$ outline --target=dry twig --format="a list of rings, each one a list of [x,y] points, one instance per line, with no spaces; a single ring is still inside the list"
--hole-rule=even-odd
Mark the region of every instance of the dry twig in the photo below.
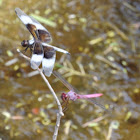
[[[53,140],[56,140],[57,138],[59,128],[60,124],[61,117],[64,116],[63,111],[62,113],[62,108],[60,102],[53,89],[48,81],[42,71],[42,69],[41,71],[38,67],[37,71],[38,70],[41,76],[47,85],[49,89],[51,92],[51,93],[56,101],[58,106],[59,112],[57,114],[57,119],[55,127],[55,130],[53,136]],[[17,53],[18,51],[20,55],[21,56],[27,60],[30,61],[30,58],[26,56],[22,53],[21,53],[19,49],[17,49]]]

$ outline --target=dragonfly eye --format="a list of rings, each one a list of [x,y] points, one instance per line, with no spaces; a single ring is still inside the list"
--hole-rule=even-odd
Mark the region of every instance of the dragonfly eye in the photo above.
[[[67,95],[64,93],[61,94],[61,98],[64,102],[67,98]]]
[[[23,40],[21,43],[21,44],[23,47],[27,47],[28,43],[28,41],[27,40]]]

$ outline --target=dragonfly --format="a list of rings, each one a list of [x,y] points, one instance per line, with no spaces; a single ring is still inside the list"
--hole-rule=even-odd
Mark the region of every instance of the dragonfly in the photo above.
[[[61,81],[69,90],[69,92],[67,93],[63,93],[61,94],[61,98],[63,102],[62,105],[65,104],[65,107],[63,109],[64,112],[67,108],[68,102],[69,100],[76,101],[78,99],[86,99],[90,101],[92,103],[103,109],[103,110],[108,112],[108,110],[101,104],[95,101],[93,98],[96,98],[101,96],[104,94],[100,93],[88,94],[87,95],[79,94],[79,91],[75,88],[62,77],[57,71],[53,71],[53,75]]]
[[[33,17],[29,16],[23,12],[20,8],[16,8],[15,11],[18,17],[26,27],[31,34],[32,35],[32,39],[30,40],[23,40],[21,43],[22,46],[25,47],[25,51],[24,49],[25,53],[27,49],[30,48],[31,53],[32,51],[31,61],[30,59],[31,67],[33,70],[37,69],[40,65],[42,62],[42,67],[44,74],[48,77],[50,77],[52,73],[54,67],[56,56],[56,51],[64,53],[69,55],[70,53],[65,50],[62,49],[51,45],[49,44],[52,40],[51,35],[47,29],[36,20]]]

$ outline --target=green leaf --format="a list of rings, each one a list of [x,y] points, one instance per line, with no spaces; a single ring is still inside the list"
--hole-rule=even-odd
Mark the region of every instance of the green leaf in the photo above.
[[[64,66],[58,63],[55,63],[55,66],[58,68],[62,68]]]
[[[0,0],[0,7],[2,5],[3,1],[4,0]]]
[[[129,118],[130,120],[130,118],[132,115],[133,114],[129,111],[126,115],[124,120],[127,121]]]
[[[14,55],[10,50],[7,50],[7,54],[10,58],[11,57]]]
[[[98,126],[98,123],[91,123],[87,126],[91,127],[95,127]]]
[[[51,27],[55,28],[57,25],[55,22],[45,18],[38,15],[32,14],[29,15],[31,16],[40,22],[45,24]]]

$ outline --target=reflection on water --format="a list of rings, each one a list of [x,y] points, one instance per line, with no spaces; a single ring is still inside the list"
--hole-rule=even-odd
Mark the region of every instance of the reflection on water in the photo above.
[[[111,105],[116,107],[110,111],[112,111],[113,117],[104,113],[102,110],[85,101],[71,102],[61,122],[58,139],[74,139],[79,140],[83,139],[88,140],[92,137],[94,139],[107,139],[110,135],[112,139],[128,139],[127,137],[132,136],[134,130],[136,135],[131,138],[134,139],[139,139],[139,133],[136,132],[139,122],[139,117],[140,107],[139,103],[140,91],[140,76],[139,47],[140,43],[139,38],[140,33],[139,29],[140,5],[138,1],[128,3],[123,1],[104,0],[94,1],[77,0],[69,1],[32,1],[24,2],[4,1],[1,2],[0,19],[0,57],[0,89],[1,87],[0,96],[1,105],[0,112],[1,112],[0,131],[3,135],[4,139],[51,139],[54,129],[57,107],[55,102],[48,89],[39,75],[27,77],[32,70],[30,67],[28,62],[20,57],[16,51],[17,48],[24,49],[20,47],[20,42],[25,39],[29,39],[29,33],[17,18],[14,12],[15,7],[19,7],[28,14],[32,15],[48,29],[52,36],[53,40],[52,44],[67,50],[71,53],[71,58],[70,60],[60,53],[57,53],[57,62],[54,69],[58,70],[67,77],[67,80],[84,94],[99,92],[105,95],[97,100],[105,105],[107,109]],[[48,79],[59,97],[62,92],[66,92],[68,90],[59,82],[55,82],[55,78],[52,76]],[[120,125],[117,129],[112,128],[112,133],[110,134],[110,125],[115,119]],[[81,126],[87,122],[91,122],[84,128]],[[30,52],[25,53],[30,57]],[[98,118],[97,121],[93,119]]]

